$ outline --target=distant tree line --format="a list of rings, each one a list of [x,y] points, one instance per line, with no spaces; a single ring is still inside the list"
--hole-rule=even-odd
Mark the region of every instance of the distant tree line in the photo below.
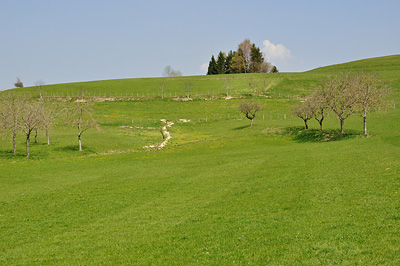
[[[246,39],[238,45],[238,49],[235,51],[229,51],[227,55],[225,52],[220,51],[216,60],[213,54],[208,67],[207,75],[227,74],[246,73],[259,73],[278,72],[278,69],[266,60],[264,56],[259,47],[258,47],[253,43],[251,43],[249,39]]]
[[[323,122],[328,111],[332,111],[338,117],[340,124],[341,133],[344,133],[344,121],[355,113],[363,118],[364,130],[364,134],[367,135],[367,116],[371,111],[381,109],[389,103],[387,97],[389,93],[389,89],[378,76],[365,73],[351,74],[353,73],[339,73],[341,74],[328,76],[323,80],[321,86],[299,104],[293,108],[292,113],[300,118],[304,121],[306,130],[308,127],[308,121],[313,118],[319,122],[321,132],[323,129]]]

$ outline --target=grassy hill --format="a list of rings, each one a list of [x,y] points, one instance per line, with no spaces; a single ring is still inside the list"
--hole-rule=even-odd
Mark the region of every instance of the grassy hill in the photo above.
[[[45,139],[41,131],[36,145],[32,143],[30,160],[24,157],[23,136],[18,136],[18,156],[12,156],[10,135],[0,140],[0,265],[72,264],[77,265],[311,265],[321,264],[395,265],[400,263],[400,160],[400,115],[398,111],[400,76],[400,56],[391,56],[326,67],[303,73],[233,75],[229,94],[236,98],[224,100],[226,76],[202,76],[166,79],[165,99],[161,99],[159,86],[161,79],[128,79],[52,85],[45,86],[43,93],[51,97],[72,96],[82,87],[93,97],[108,99],[95,105],[95,111],[101,122],[101,130],[84,132],[82,153],[77,152],[77,131],[73,128],[60,125],[51,131],[51,146],[45,145]],[[370,137],[362,136],[362,118],[354,116],[345,121],[346,136],[338,137],[339,122],[332,114],[327,118],[325,129],[334,137],[320,138],[316,133],[319,125],[312,120],[310,132],[301,131],[302,121],[291,116],[290,110],[300,97],[311,92],[327,74],[345,70],[368,70],[374,64],[379,75],[392,86],[396,109],[371,114],[369,120]],[[241,118],[237,109],[241,100],[251,94],[262,103],[263,108],[250,129],[248,119]],[[162,141],[160,130],[163,118],[176,123],[168,129],[173,138],[163,150],[147,150],[142,147]],[[192,80],[191,102],[174,100],[187,94],[184,83]],[[38,94],[34,87],[14,90],[24,94]],[[258,82],[258,88],[250,88],[248,82]],[[182,122],[178,120],[190,118],[191,122]]]

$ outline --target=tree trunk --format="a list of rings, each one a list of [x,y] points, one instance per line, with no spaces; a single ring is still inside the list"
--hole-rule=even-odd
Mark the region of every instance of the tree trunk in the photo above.
[[[309,129],[308,125],[307,120],[304,120],[305,125],[305,129],[308,130]]]
[[[39,130],[35,129],[35,143],[37,143],[37,139],[38,131]]]
[[[29,157],[30,155],[29,149],[30,139],[30,134],[27,134],[26,141],[26,155],[27,153],[26,157]]]
[[[367,117],[365,116],[363,116],[364,126],[364,135],[368,135],[367,130]]]
[[[342,135],[344,132],[344,120],[340,120],[341,130]]]
[[[16,130],[13,130],[13,154],[15,155],[17,154],[16,145],[16,138],[17,134]]]
[[[78,134],[79,147],[79,151],[82,151],[81,137],[81,134]]]
[[[46,128],[46,135],[47,141],[47,145],[50,145],[49,136],[49,132],[47,131],[49,131],[47,127]]]
[[[253,119],[251,119],[250,127],[251,127],[253,123]]]
[[[320,128],[320,131],[323,131],[323,123],[324,117],[322,117],[320,121],[319,119]]]

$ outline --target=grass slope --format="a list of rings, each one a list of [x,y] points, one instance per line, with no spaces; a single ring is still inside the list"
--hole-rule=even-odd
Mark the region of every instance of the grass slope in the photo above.
[[[328,116],[325,127],[334,138],[318,135],[316,121],[311,121],[311,131],[302,131],[302,121],[291,117],[288,112],[296,100],[284,94],[299,95],[311,91],[323,77],[338,68],[354,70],[361,64],[367,66],[382,59],[372,59],[353,63],[302,73],[235,76],[236,90],[245,89],[249,76],[262,81],[265,76],[278,82],[266,90],[270,98],[258,96],[264,107],[251,129],[247,120],[241,120],[237,108],[240,99],[197,100],[185,102],[150,97],[139,100],[101,102],[96,104],[96,113],[102,122],[102,131],[87,131],[83,137],[84,153],[78,153],[74,128],[58,127],[52,130],[52,146],[43,145],[44,139],[40,134],[38,144],[32,144],[32,159],[23,157],[23,139],[19,135],[18,156],[11,155],[9,137],[0,140],[0,265],[19,265],[67,264],[76,265],[271,265],[317,265],[322,264],[395,265],[400,263],[400,160],[400,117],[398,109],[390,109],[385,113],[373,113],[369,118],[370,137],[362,137],[362,119],[355,116],[345,121],[346,138],[336,138],[339,125],[334,116]],[[81,84],[89,91],[120,93],[118,82],[126,82],[138,89],[158,92],[158,79],[94,82],[73,85],[78,89]],[[192,79],[204,94],[207,89],[224,90],[223,77],[187,77],[167,81],[178,89],[183,79]],[[163,151],[144,151],[141,147],[161,141],[159,130],[161,117],[176,121],[169,130],[173,138]],[[387,74],[382,66],[379,74],[396,89],[393,96],[398,104],[399,70],[388,69]],[[52,85],[60,92],[66,93],[65,85]],[[190,123],[177,122],[181,118],[192,119]],[[393,58],[400,67],[399,55]],[[22,93],[33,93],[27,87]]]

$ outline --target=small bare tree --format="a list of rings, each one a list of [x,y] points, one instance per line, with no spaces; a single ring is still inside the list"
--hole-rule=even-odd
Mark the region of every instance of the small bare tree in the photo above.
[[[59,102],[49,100],[46,98],[42,98],[40,102],[41,104],[41,108],[40,113],[42,120],[42,125],[45,130],[46,134],[47,145],[50,145],[49,130],[55,123],[55,121],[56,117],[60,115],[61,105]]]
[[[251,92],[255,94],[257,91],[258,84],[257,83],[253,77],[250,77],[248,80],[248,84],[251,90]]]
[[[39,92],[40,99],[42,99],[42,91],[43,87],[45,84],[43,80],[40,80],[36,82],[35,83],[36,88]]]
[[[23,102],[21,99],[17,98],[17,96],[13,94],[4,95],[4,93],[0,99],[0,116],[1,128],[12,132],[13,140],[13,152],[14,156],[17,153],[16,146],[17,133],[19,129],[19,124],[20,114]]]
[[[249,101],[244,101],[240,103],[239,107],[239,111],[244,114],[245,114],[246,118],[248,118],[250,121],[250,126],[254,125],[253,124],[253,121],[256,116],[256,114],[257,112],[262,110],[261,105],[260,103],[253,100],[247,100]]]
[[[325,118],[325,116],[328,110],[328,107],[325,95],[324,95],[323,91],[318,89],[308,98],[309,103],[312,110],[314,119],[319,123],[320,127],[320,131],[323,131],[323,122]]]
[[[24,87],[23,83],[19,77],[18,78],[17,76],[16,81],[14,84],[15,87],[18,88],[23,88]]]
[[[26,136],[26,156],[29,157],[30,155],[30,137],[32,132],[39,127],[40,127],[42,120],[40,113],[41,107],[40,108],[40,103],[35,101],[29,101],[25,100],[21,109],[20,116],[20,121],[19,126]]]
[[[159,85],[159,87],[161,91],[161,97],[163,100],[164,96],[165,84],[165,80],[163,79],[162,79]]]
[[[71,103],[68,109],[67,121],[70,125],[78,127],[78,139],[79,151],[82,151],[82,143],[81,139],[83,133],[89,129],[94,128],[98,128],[99,126],[97,121],[94,116],[93,109],[93,102],[89,98],[85,98],[85,91],[81,90],[75,102]]]
[[[225,83],[226,93],[226,97],[229,97],[229,90],[231,86],[231,79],[232,78],[229,77],[225,78]]]
[[[174,70],[171,66],[167,65],[169,66],[166,66],[163,72],[163,76],[166,77],[175,77],[182,76],[182,72],[178,70]]]
[[[294,107],[292,111],[292,113],[300,118],[304,121],[305,125],[305,129],[309,129],[308,125],[308,121],[314,117],[314,112],[312,103],[308,97],[304,102],[302,102]]]
[[[191,80],[188,80],[184,82],[184,87],[187,92],[187,98],[190,98],[190,93],[193,89],[193,84]]]

